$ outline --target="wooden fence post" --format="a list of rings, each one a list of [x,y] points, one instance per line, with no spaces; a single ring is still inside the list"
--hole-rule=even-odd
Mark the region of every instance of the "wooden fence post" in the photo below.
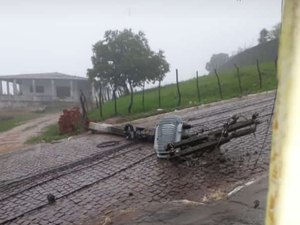
[[[128,113],[130,114],[132,110],[134,97],[134,93],[132,81],[129,81],[130,91],[130,103],[128,107]]]
[[[158,107],[161,108],[161,82],[159,79],[158,92]]]
[[[178,97],[178,101],[177,106],[180,106],[181,104],[181,95],[179,87],[178,74],[178,69],[176,69],[176,79],[177,87]]]
[[[114,112],[116,116],[117,114],[117,99],[116,92],[116,88],[114,88],[113,91],[114,107]]]
[[[99,106],[100,118],[103,118],[102,105],[102,85],[100,80],[99,83]]]
[[[256,62],[257,68],[259,79],[260,90],[261,88],[262,90],[262,78],[259,64],[259,60],[257,58]]]
[[[217,78],[219,91],[220,97],[222,100],[223,98],[223,96],[220,82],[219,76],[216,69],[214,69],[215,74]]]
[[[234,65],[235,67],[237,72],[238,84],[239,85],[240,95],[242,95],[242,91],[243,93],[242,89],[240,75],[239,71],[239,67],[235,64]]]
[[[198,71],[196,71],[196,75],[197,89],[198,101],[200,104],[201,100],[200,92],[199,85],[199,80]]]
[[[145,80],[143,84],[142,95],[142,103],[143,111],[145,111],[145,104],[144,97],[144,93],[145,89],[144,91],[145,87]]]

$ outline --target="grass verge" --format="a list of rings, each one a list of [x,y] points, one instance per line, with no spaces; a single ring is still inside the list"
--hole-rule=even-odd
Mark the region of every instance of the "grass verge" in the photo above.
[[[21,114],[17,113],[17,114],[9,112],[6,113],[1,115],[0,116],[0,132],[4,132],[9,130],[29,120],[40,117],[43,114],[33,113],[27,113]]]
[[[242,94],[239,89],[239,88],[237,75],[235,69],[223,71],[219,71],[219,74],[223,96],[223,99],[228,99],[241,96],[275,89],[277,85],[276,72],[274,63],[265,63],[260,65],[260,69],[262,73],[262,89],[259,85],[259,78],[256,65],[246,66],[240,68],[240,75],[242,90]],[[179,84],[181,93],[181,105],[177,107],[178,98],[177,93],[176,84],[167,85],[161,88],[161,107],[165,112],[208,103],[215,102],[221,100],[220,98],[216,76],[212,74],[199,77],[200,101],[198,99],[196,78],[190,80],[184,81]],[[126,112],[130,101],[130,96],[122,96],[117,101],[118,114],[115,115],[114,110],[114,101],[109,101],[103,105],[103,116],[101,119],[100,116],[99,109],[95,109],[89,112],[89,119],[95,121],[100,121],[114,116],[123,117],[123,120],[127,120],[139,118],[146,115],[148,116],[158,113],[156,109],[159,108],[158,103],[158,92],[157,88],[145,90],[145,107],[143,110],[142,101],[142,93],[138,92],[134,94],[134,102],[131,115]]]
[[[33,137],[26,141],[27,144],[33,144],[43,142],[51,142],[62,139],[72,136],[74,134],[59,134],[58,124],[54,124],[45,128],[45,130],[41,135]]]
[[[31,138],[26,141],[27,144],[34,144],[43,142],[47,142],[47,143],[70,137],[71,136],[77,135],[84,132],[84,130],[83,126],[79,125],[78,125],[76,130],[74,132],[65,134],[61,134],[60,135],[58,123],[54,124],[53,124],[45,128],[41,135],[35,136]]]
[[[197,96],[196,78],[179,83],[182,97],[180,107],[177,106],[177,93],[176,84],[167,85],[161,88],[161,108],[164,110],[159,112],[156,110],[158,107],[158,92],[157,88],[150,89],[145,91],[145,110],[142,106],[142,93],[140,92],[135,93],[134,98],[133,113],[129,114],[127,112],[130,96],[122,96],[117,100],[118,108],[118,116],[121,117],[115,121],[118,122],[123,122],[145,117],[178,109],[214,102],[221,100],[219,94],[216,76],[212,75],[207,75],[199,77],[200,97],[201,95],[200,103]],[[259,87],[259,80],[256,65],[248,66],[240,68],[240,74],[242,90],[240,93],[237,76],[235,70],[220,71],[219,73],[223,95],[223,99],[229,99],[241,96],[275,89],[277,85],[276,74],[275,68],[273,63],[266,63],[259,65],[262,72],[262,88]],[[80,133],[80,131],[72,134],[64,135],[60,135],[58,129],[58,125],[50,125],[42,135],[28,140],[28,143],[46,142],[50,142],[68,137]],[[100,118],[99,113],[99,109],[95,109],[89,112],[89,119],[93,121],[100,121],[114,116],[114,105],[113,100],[104,104],[103,109],[103,118]]]

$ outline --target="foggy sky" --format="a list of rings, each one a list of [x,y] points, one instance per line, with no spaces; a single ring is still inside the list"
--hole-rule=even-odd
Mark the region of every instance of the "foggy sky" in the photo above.
[[[175,81],[175,69],[178,68],[180,79],[185,80],[195,76],[195,71],[199,70],[200,74],[206,74],[205,65],[213,53],[224,52],[230,54],[239,48],[256,45],[259,32],[263,27],[269,29],[280,21],[281,0],[147,0],[79,0],[0,0],[0,75],[8,75],[29,73],[58,72],[80,76],[86,76],[86,70],[92,66],[90,58],[92,54],[91,48],[94,43],[103,38],[104,32],[109,29],[117,29],[132,28],[134,32],[141,30],[145,32],[151,48],[156,51],[160,49],[165,51],[166,59],[171,64],[171,69],[163,83],[170,83]]]

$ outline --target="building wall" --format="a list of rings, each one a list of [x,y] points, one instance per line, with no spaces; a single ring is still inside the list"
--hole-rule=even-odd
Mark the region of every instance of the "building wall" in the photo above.
[[[28,105],[28,102],[37,102],[41,104],[47,104],[47,102],[57,101],[66,102],[71,102],[78,103],[80,98],[80,90],[82,90],[85,95],[87,100],[89,101],[91,89],[90,84],[87,80],[44,80],[35,80],[35,84],[36,90],[38,86],[43,86],[43,93],[33,92],[32,84],[32,80],[16,80],[20,87],[20,92],[15,95],[0,95],[0,108],[7,107],[14,107],[14,105],[17,107],[25,105]],[[61,98],[57,97],[57,89],[61,88],[65,87],[70,90],[70,96]],[[52,82],[55,84],[53,89]]]
[[[39,93],[38,94],[37,89],[35,94],[32,92],[30,90],[32,86],[32,81],[30,80],[21,80],[20,83],[20,89],[23,96],[35,96],[39,97],[43,96],[51,98],[53,100],[77,101],[79,101],[80,91],[81,89],[87,97],[88,95],[89,97],[89,90],[90,90],[89,86],[90,86],[88,81],[66,80],[35,80],[35,86],[43,86],[44,88],[44,93]],[[57,96],[57,87],[60,88],[64,87],[69,88],[70,88],[70,97],[66,97],[61,99]],[[54,82],[54,90],[52,87],[52,82]]]
[[[30,91],[30,87],[32,87],[32,80],[18,80],[18,82],[20,85],[20,90],[22,94],[22,95],[27,96],[33,96],[35,95],[40,96],[44,95],[45,96],[52,96],[52,93],[51,80],[35,80],[35,86],[43,86],[44,88],[44,93],[38,93],[34,94],[34,93]]]

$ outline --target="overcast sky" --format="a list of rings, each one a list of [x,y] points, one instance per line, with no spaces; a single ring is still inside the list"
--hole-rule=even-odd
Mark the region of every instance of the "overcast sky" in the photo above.
[[[200,74],[206,74],[205,65],[213,53],[224,52],[230,54],[240,47],[256,45],[259,32],[263,27],[269,29],[280,21],[281,0],[146,0],[38,0],[0,0],[0,75],[7,75],[29,73],[58,72],[80,76],[86,76],[86,70],[91,67],[92,45],[103,37],[105,31],[109,29],[118,29],[131,28],[136,32],[140,30],[144,31],[152,49],[157,51],[161,49],[165,51],[166,58],[171,66],[171,70],[163,83],[170,83],[175,81],[175,69],[178,68],[181,81],[193,77],[198,69]]]

